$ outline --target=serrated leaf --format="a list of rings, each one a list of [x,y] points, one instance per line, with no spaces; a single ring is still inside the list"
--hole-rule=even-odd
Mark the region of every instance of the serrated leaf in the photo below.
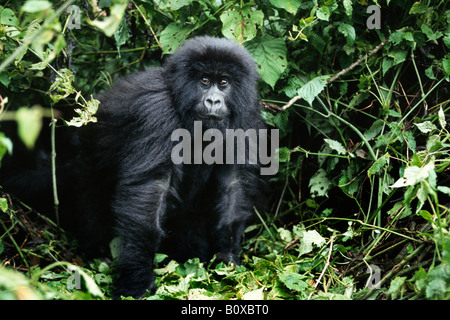
[[[290,13],[293,14],[295,14],[300,6],[303,0],[269,0],[272,5],[278,8],[280,8],[284,9]]]
[[[326,243],[326,240],[315,230],[308,230],[310,231],[306,231],[302,232],[300,241],[299,252],[299,256],[308,253],[312,252],[314,247],[315,246],[320,248],[322,246]]]
[[[421,123],[415,123],[414,125],[423,133],[429,133],[435,130],[437,130],[437,127],[430,121],[425,121]]]
[[[220,17],[222,24],[222,33],[226,38],[233,39],[240,43],[243,43],[252,39],[256,36],[257,30],[257,26],[261,26],[263,24],[264,14],[261,10],[252,10],[251,5],[247,5],[243,7],[233,8],[224,12]]]
[[[287,66],[287,62],[286,58],[287,50],[286,46],[283,40],[279,38],[275,38],[267,34],[261,37],[258,37],[250,41],[245,43],[245,46],[252,55],[258,65],[257,68],[262,80],[273,87]]]
[[[415,185],[416,184],[426,179],[430,176],[430,171],[434,170],[434,163],[430,162],[430,163],[422,167],[414,166],[407,167],[404,171],[403,177],[397,180],[394,184],[389,187],[393,188],[397,188]]]
[[[308,282],[309,278],[307,276],[296,273],[286,272],[282,272],[279,276],[280,281],[285,285],[288,289],[298,291],[302,291],[308,288],[309,286]]]
[[[312,197],[323,196],[328,196],[328,191],[330,187],[331,183],[331,182],[327,177],[325,170],[321,168],[316,173],[310,180],[309,184],[310,192]]]
[[[160,42],[162,46],[162,50],[163,54],[171,54],[184,42],[188,35],[192,30],[192,28],[188,26],[180,24],[181,23],[172,22],[161,32],[160,37]]]
[[[328,145],[330,148],[338,152],[338,154],[344,155],[347,154],[347,151],[343,145],[339,142],[335,140],[329,139],[324,139],[324,140]]]
[[[325,76],[318,76],[305,84],[298,91],[299,95],[311,105],[314,100],[322,91],[325,87],[327,83],[325,79],[329,77]]]
[[[389,158],[389,156],[390,155],[386,154],[381,157],[377,159],[369,169],[368,172],[369,175],[373,175],[379,172],[379,170],[385,166],[388,162]]]

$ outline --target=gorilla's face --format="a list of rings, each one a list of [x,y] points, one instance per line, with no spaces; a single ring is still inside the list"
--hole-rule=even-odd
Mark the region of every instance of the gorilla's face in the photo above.
[[[250,114],[256,107],[256,83],[257,75],[255,69],[255,63],[249,53],[240,45],[230,40],[205,37],[198,37],[193,41],[188,41],[173,54],[166,62],[165,67],[167,74],[167,84],[171,92],[171,97],[185,127],[189,127],[195,121],[201,120],[205,128],[214,128],[223,129],[232,126],[240,129],[241,123],[250,122]]]
[[[199,77],[198,84],[200,95],[200,101],[195,106],[195,111],[200,119],[206,121],[219,121],[228,117],[229,113],[227,106],[226,98],[229,94],[231,89],[231,84],[228,76],[220,74],[205,74]]]

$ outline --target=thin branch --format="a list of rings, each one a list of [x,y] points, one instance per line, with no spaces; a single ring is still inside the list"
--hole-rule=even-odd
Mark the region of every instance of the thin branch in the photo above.
[[[330,239],[330,246],[328,255],[327,260],[325,264],[324,268],[321,273],[317,281],[314,286],[316,289],[324,275],[324,274],[330,263],[330,261],[332,250],[334,240],[334,236],[331,236]],[[307,299],[307,300],[311,300],[310,299],[315,290],[311,292]]]
[[[368,59],[368,58],[376,53],[387,43],[388,39],[387,38],[384,40],[377,46],[372,50],[362,57],[353,63],[348,67],[342,70],[335,75],[329,79],[327,81],[328,85],[343,75],[354,69],[364,61]],[[293,97],[287,104],[280,108],[279,108],[282,112],[292,106],[295,102],[302,98],[301,95],[296,95],[298,96]]]

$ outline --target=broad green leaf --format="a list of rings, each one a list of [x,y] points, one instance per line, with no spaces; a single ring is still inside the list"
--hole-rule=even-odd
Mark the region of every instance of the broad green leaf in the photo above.
[[[27,0],[23,6],[22,5],[21,11],[28,13],[34,13],[49,9],[53,6],[52,5],[49,1],[43,0]]]
[[[434,163],[431,162],[422,167],[413,166],[407,167],[404,171],[403,177],[397,180],[394,184],[389,187],[393,188],[397,188],[415,185],[416,184],[426,179],[430,176],[430,171],[434,169]]]
[[[6,212],[7,211],[9,207],[8,204],[8,200],[5,198],[0,198],[0,209],[2,212]]]
[[[323,6],[319,8],[320,9],[316,11],[316,15],[319,20],[328,21],[330,21],[329,20],[331,13],[330,9],[326,6]]]
[[[19,22],[13,11],[11,9],[7,8],[3,9],[0,5],[0,25],[17,26],[18,26]]]
[[[303,231],[301,237],[300,235],[300,239],[299,256],[313,251],[314,246],[319,248],[323,246],[326,242],[326,240],[315,230],[310,230],[308,231]]]
[[[18,126],[18,132],[19,136],[27,148],[32,149],[39,135],[40,131],[42,127],[42,122],[43,112],[42,108],[38,106],[35,106],[31,108],[23,107],[18,109],[16,115],[16,119]]]
[[[165,11],[176,11],[187,5],[191,4],[194,0],[154,0],[155,7],[164,12]]]
[[[378,173],[380,170],[382,168],[388,163],[389,159],[389,154],[386,154],[381,157],[377,159],[369,169],[368,172],[369,175],[373,175]]]
[[[181,23],[172,22],[161,32],[160,37],[160,42],[163,47],[162,50],[163,54],[170,54],[174,52],[186,39],[188,35],[192,30],[192,27],[180,24]]]
[[[428,9],[428,7],[426,3],[422,1],[416,1],[412,6],[409,12],[409,14],[421,14],[425,13]]]
[[[392,280],[391,281],[390,286],[388,292],[387,290],[387,294],[391,294],[393,299],[396,299],[398,295],[399,294],[400,294],[406,279],[406,277],[396,277]]]
[[[294,14],[296,13],[303,0],[269,0],[272,5],[278,8],[280,8],[284,9],[289,12],[289,13]]]
[[[286,53],[287,55],[287,48],[282,38],[275,38],[267,34],[260,37],[258,37],[250,41],[245,43],[245,46],[252,55],[257,64],[257,69],[263,81],[274,87],[277,81],[287,66]]]
[[[368,140],[370,140],[374,138],[378,135],[379,135],[382,130],[384,126],[384,121],[381,119],[376,119],[378,120],[374,121],[370,128],[364,132],[364,137]]]
[[[298,91],[299,95],[311,105],[314,100],[322,91],[325,87],[327,83],[325,80],[329,76],[318,76],[305,84]]]
[[[303,291],[309,287],[311,286],[308,283],[309,278],[306,276],[301,274],[289,272],[286,271],[279,274],[279,278],[281,281],[288,289],[298,291]]]
[[[439,31],[433,32],[433,30],[426,24],[422,24],[421,29],[421,30],[427,37],[429,42],[430,41],[434,41],[438,39],[443,36],[443,33]]]
[[[312,197],[323,196],[328,196],[328,191],[331,185],[331,181],[327,178],[327,175],[325,170],[321,168],[316,173],[310,180],[309,184],[310,192]]]
[[[125,12],[125,10],[128,5],[128,0],[113,0],[113,4],[110,8],[110,15],[107,17],[102,19],[90,20],[88,18],[88,22],[102,31],[106,36],[110,37],[116,32],[123,17]]]
[[[263,25],[264,13],[259,10],[252,10],[252,8],[249,4],[241,8],[235,7],[226,11],[220,16],[223,25],[222,28],[222,33],[226,38],[233,39],[240,43],[243,43],[252,39],[256,36],[257,31],[257,27]]]
[[[339,23],[338,27],[338,31],[344,35],[346,39],[346,42],[349,47],[353,46],[355,39],[356,39],[356,35],[354,27],[352,25],[344,23]]]
[[[251,291],[246,293],[242,296],[242,300],[265,300],[265,296],[264,292],[265,288],[263,286],[262,288]]]
[[[429,133],[435,130],[437,130],[437,127],[430,121],[425,121],[421,123],[415,123],[414,125],[423,133]]]
[[[329,139],[324,139],[324,140],[328,145],[330,148],[338,152],[338,154],[344,155],[347,154],[347,151],[343,145],[339,142],[335,140]]]

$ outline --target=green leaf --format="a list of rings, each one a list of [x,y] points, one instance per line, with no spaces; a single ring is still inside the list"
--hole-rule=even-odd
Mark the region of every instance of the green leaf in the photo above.
[[[154,0],[154,5],[160,10],[164,12],[165,11],[177,11],[183,7],[188,5],[192,3],[194,0]]]
[[[23,6],[22,5],[21,11],[28,13],[34,13],[49,9],[53,6],[52,5],[49,1],[43,0],[27,0]]]
[[[331,15],[331,11],[330,11],[329,7],[325,6],[323,6],[319,8],[320,9],[316,11],[316,15],[319,20],[328,21]]]
[[[287,66],[287,59],[286,61],[287,49],[285,43],[281,38],[275,38],[266,34],[261,37],[258,37],[250,41],[245,43],[245,46],[252,55],[258,65],[257,69],[263,81],[274,87],[277,81]]]
[[[421,123],[414,123],[415,126],[423,133],[429,133],[435,130],[437,130],[437,127],[430,121],[425,121]]]
[[[443,67],[444,71],[448,74],[450,74],[450,53],[448,53],[443,59],[442,61],[443,65]]]
[[[265,300],[264,287],[246,293],[242,296],[242,300]]]
[[[280,280],[288,289],[292,290],[299,291],[301,292],[310,287],[308,283],[309,278],[307,276],[296,273],[294,273],[285,271],[278,275]]]
[[[427,9],[428,11],[428,7],[426,3],[427,2],[421,1],[416,1],[412,6],[409,12],[409,14],[421,14],[426,13]]]
[[[369,167],[368,174],[369,176],[372,175],[376,174],[388,163],[389,159],[389,154],[386,154],[376,160],[370,168]]]
[[[269,0],[272,5],[278,8],[280,8],[284,9],[289,12],[289,13],[294,14],[298,11],[298,9],[303,1],[304,0]]]
[[[394,299],[395,300],[400,292],[403,290],[403,286],[405,282],[406,278],[407,277],[398,277],[398,276],[391,280],[391,281],[389,289],[387,292],[387,294],[391,294],[393,300]]]
[[[440,125],[442,129],[445,129],[447,124],[445,117],[445,114],[442,108],[442,106],[440,106],[440,108],[438,112],[438,116]]]
[[[186,39],[189,34],[192,30],[192,27],[180,24],[181,23],[172,22],[161,32],[160,37],[160,42],[163,46],[162,50],[163,54],[170,54],[174,52]]]
[[[308,231],[303,231],[300,237],[300,239],[299,256],[305,254],[312,252],[314,247],[322,247],[326,242],[326,240],[315,230],[310,230]]]
[[[220,17],[223,24],[222,27],[222,33],[226,38],[233,39],[240,43],[243,43],[252,39],[256,36],[257,31],[257,27],[263,25],[264,13],[260,10],[253,10],[251,5],[247,5],[241,8],[238,6],[224,12]]]
[[[316,173],[310,180],[309,184],[310,192],[312,197],[323,196],[328,196],[328,190],[330,189],[331,183],[331,182],[327,177],[326,171],[324,169],[320,168]]]
[[[110,8],[110,15],[102,20],[98,19],[92,20],[88,19],[88,22],[102,31],[106,36],[111,37],[117,30],[124,15],[126,7],[128,6],[128,0],[113,0],[113,4]]]
[[[352,25],[344,23],[339,23],[338,27],[338,31],[344,35],[346,39],[346,42],[349,47],[353,46],[354,42],[356,38],[356,33],[354,28]]]
[[[32,149],[39,135],[42,125],[43,109],[39,106],[35,106],[31,108],[23,107],[18,109],[16,114],[16,118],[18,126],[18,132],[19,136],[27,148]]]
[[[433,30],[426,24],[422,24],[421,29],[421,30],[427,37],[429,42],[430,41],[435,41],[444,35],[443,34],[443,33],[439,31],[433,32]]]
[[[5,198],[0,198],[0,209],[1,211],[6,213],[6,211],[7,211],[9,207],[8,204],[8,200]]]
[[[329,139],[324,139],[324,140],[328,145],[330,148],[338,152],[338,154],[342,154],[343,155],[347,154],[347,151],[343,145],[339,142],[335,140]]]
[[[328,78],[328,76],[327,76],[318,76],[305,84],[298,91],[299,95],[311,105],[315,98],[320,94],[327,84],[328,83],[324,80]]]
[[[397,188],[415,185],[416,184],[426,179],[430,176],[430,171],[434,170],[434,163],[431,162],[422,167],[413,166],[407,167],[404,171],[403,177],[397,180],[394,184],[389,187],[393,188]]]
[[[1,10],[0,19],[0,25],[17,26],[18,26],[19,22],[15,14],[11,9],[7,8]],[[1,5],[0,7],[1,9]]]

